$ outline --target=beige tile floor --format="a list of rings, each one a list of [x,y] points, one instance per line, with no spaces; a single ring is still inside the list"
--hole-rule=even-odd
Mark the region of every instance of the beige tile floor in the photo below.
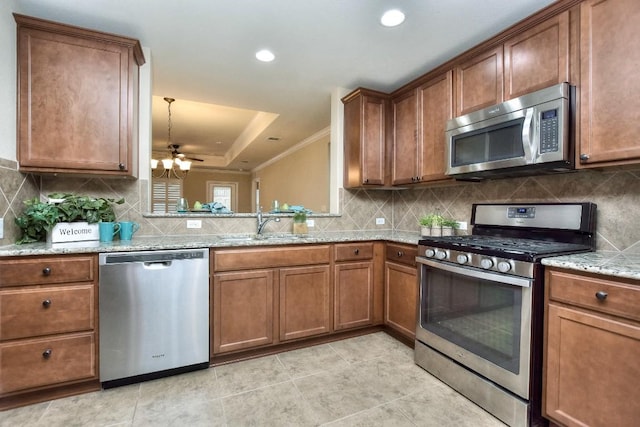
[[[412,350],[383,332],[363,336],[152,381],[52,401],[0,413],[0,426],[287,426],[444,426],[505,427],[502,423],[414,364]]]

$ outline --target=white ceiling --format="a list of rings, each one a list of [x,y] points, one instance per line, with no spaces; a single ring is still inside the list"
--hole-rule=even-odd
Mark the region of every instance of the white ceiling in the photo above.
[[[184,154],[207,159],[202,164],[221,167],[251,169],[278,153],[316,134],[330,125],[330,95],[334,88],[353,89],[360,86],[390,92],[549,4],[552,0],[189,0],[17,0],[15,12],[136,38],[152,53],[153,149],[165,150],[167,143],[167,104],[162,97],[172,97],[172,142],[179,144]],[[386,28],[379,24],[380,14],[390,8],[402,9],[407,19],[400,27]],[[272,63],[261,63],[254,58],[255,52],[264,48],[272,50],[277,57]],[[280,137],[279,141],[267,141],[267,137]]]

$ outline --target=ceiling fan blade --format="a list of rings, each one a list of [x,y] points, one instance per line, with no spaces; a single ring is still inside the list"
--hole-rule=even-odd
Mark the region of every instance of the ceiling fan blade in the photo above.
[[[205,160],[197,158],[196,158],[185,156],[184,159],[186,160],[202,162]]]

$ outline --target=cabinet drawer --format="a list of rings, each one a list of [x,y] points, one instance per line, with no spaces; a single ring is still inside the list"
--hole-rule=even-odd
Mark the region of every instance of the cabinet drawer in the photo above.
[[[607,279],[578,275],[560,271],[550,270],[547,277],[550,285],[549,299],[594,310],[605,313],[640,321],[640,287]]]
[[[373,242],[363,242],[361,243],[337,244],[335,246],[335,261],[367,260],[372,259],[373,257]]]
[[[94,285],[78,285],[76,286],[61,286],[57,287],[4,290],[0,291],[0,340],[4,340],[67,332],[85,331],[94,329]]]
[[[386,248],[386,260],[403,264],[411,266],[416,266],[416,262],[415,259],[417,255],[418,251],[417,246],[412,246],[387,243]]]
[[[302,246],[296,247],[274,248],[240,249],[215,251],[213,263],[215,272],[250,269],[273,268],[302,265],[325,264],[330,263],[330,245],[319,245],[317,246]]]
[[[95,339],[93,333],[85,333],[58,337],[56,338],[32,340],[0,344],[0,394],[11,392],[24,389],[96,377]]]
[[[10,258],[4,258],[0,264],[0,287],[12,286],[43,284],[49,284],[93,281],[95,277],[96,256],[58,256],[56,257],[33,257],[16,259]]]

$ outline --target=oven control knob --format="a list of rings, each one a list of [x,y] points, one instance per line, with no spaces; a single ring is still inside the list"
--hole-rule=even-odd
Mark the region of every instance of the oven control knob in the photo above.
[[[504,273],[508,272],[511,268],[511,266],[508,262],[504,261],[500,261],[497,266],[498,270],[503,273]]]
[[[447,258],[447,254],[445,251],[441,250],[437,250],[436,253],[436,258],[440,260],[443,260]]]
[[[431,258],[434,257],[435,253],[435,250],[433,249],[426,249],[425,251],[425,255],[427,258]]]
[[[490,269],[494,265],[492,260],[488,258],[483,258],[480,263],[481,267],[484,269]]]
[[[459,264],[465,264],[468,260],[468,256],[464,254],[461,254],[457,255],[456,259]]]

